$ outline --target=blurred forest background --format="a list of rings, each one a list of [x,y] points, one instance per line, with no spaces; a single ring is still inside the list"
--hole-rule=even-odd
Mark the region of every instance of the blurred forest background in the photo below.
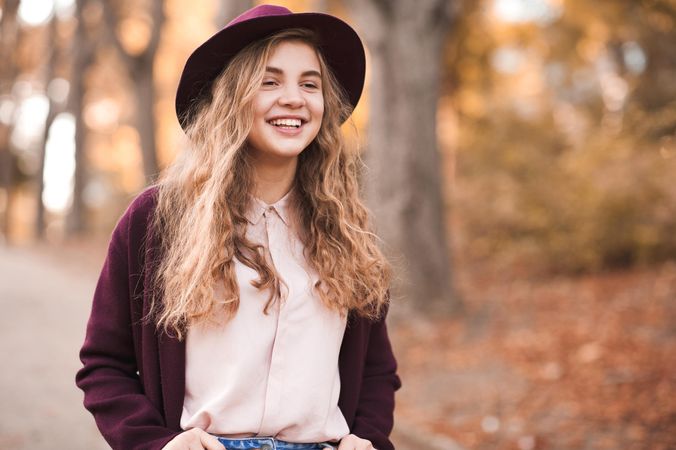
[[[312,10],[333,13],[354,25],[368,47],[366,91],[353,117],[368,168],[364,175],[365,196],[397,270],[397,298],[390,324],[404,384],[397,401],[396,448],[492,449],[676,449],[676,8],[676,0],[391,0],[276,1],[296,12]],[[3,309],[21,308],[9,287],[18,266],[43,263],[44,279],[68,279],[55,271],[69,265],[84,279],[95,281],[112,227],[135,194],[151,183],[185,145],[174,111],[175,88],[189,52],[239,13],[259,2],[206,0],[0,0],[0,254]],[[31,418],[41,410],[27,406],[30,394],[15,388],[16,377],[2,377],[2,397],[16,399],[1,408],[0,447],[29,448],[28,434],[51,433],[55,429],[30,429]],[[36,359],[36,347],[12,339],[22,322],[10,313],[1,322],[6,349]],[[66,353],[72,366],[85,327],[82,321]],[[95,435],[92,419],[78,414],[83,431]],[[30,301],[22,312],[28,320],[41,304]],[[50,307],[71,294],[52,291]],[[63,448],[96,448],[84,439]],[[6,419],[24,407],[29,420]],[[87,316],[89,297],[78,307]],[[46,416],[66,418],[53,410]]]

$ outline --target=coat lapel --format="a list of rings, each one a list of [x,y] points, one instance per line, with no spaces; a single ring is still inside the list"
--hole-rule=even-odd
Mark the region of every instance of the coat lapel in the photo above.
[[[158,338],[158,348],[160,368],[160,378],[161,388],[164,406],[164,412],[167,426],[173,429],[179,429],[183,405],[185,390],[185,341],[180,341],[174,337],[162,333]]]

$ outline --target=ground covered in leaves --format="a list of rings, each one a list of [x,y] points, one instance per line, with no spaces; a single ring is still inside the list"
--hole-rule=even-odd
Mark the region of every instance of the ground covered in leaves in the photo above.
[[[432,436],[448,436],[467,449],[525,450],[612,449],[637,449],[664,450],[676,448],[676,263],[668,263],[652,268],[577,277],[535,277],[498,265],[456,263],[455,282],[466,309],[462,317],[392,318],[391,331],[404,385],[397,398],[397,423],[427,432]]]

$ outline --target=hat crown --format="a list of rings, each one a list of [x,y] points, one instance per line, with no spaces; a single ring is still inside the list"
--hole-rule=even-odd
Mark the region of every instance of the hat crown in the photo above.
[[[281,6],[264,4],[257,6],[246,11],[235,18],[226,25],[226,28],[251,19],[269,16],[280,16],[294,14],[288,9]]]

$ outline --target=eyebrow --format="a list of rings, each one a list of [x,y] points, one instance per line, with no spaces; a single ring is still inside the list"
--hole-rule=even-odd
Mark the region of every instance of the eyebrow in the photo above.
[[[301,75],[301,77],[306,77],[313,76],[319,78],[321,78],[321,73],[315,70],[307,70],[309,71],[304,71]],[[266,72],[269,72],[280,75],[284,73],[283,72],[280,68],[268,66],[266,68]]]

